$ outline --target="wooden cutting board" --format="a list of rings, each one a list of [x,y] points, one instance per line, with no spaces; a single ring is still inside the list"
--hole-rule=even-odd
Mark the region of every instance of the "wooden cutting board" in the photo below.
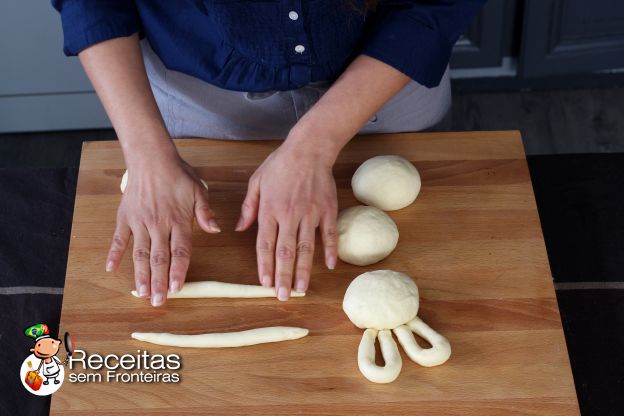
[[[331,272],[324,267],[318,244],[309,295],[283,303],[273,299],[196,299],[170,300],[162,309],[129,295],[133,285],[131,258],[127,255],[118,274],[105,273],[105,257],[114,228],[124,162],[117,142],[86,142],[82,153],[61,321],[61,332],[71,331],[79,348],[91,354],[134,353],[138,350],[182,356],[181,383],[74,383],[67,381],[52,398],[51,411],[54,415],[91,414],[147,415],[302,414],[537,415],[571,415],[579,413],[564,337],[521,138],[518,132],[474,132],[376,135],[355,138],[342,153],[335,167],[340,209],[358,204],[350,189],[350,178],[359,164],[375,155],[398,154],[410,159],[421,172],[423,186],[419,198],[408,208],[389,213],[400,229],[399,247],[385,260],[367,268],[341,263]],[[396,382],[386,385],[369,383],[358,371],[356,355],[362,331],[353,326],[342,311],[341,300],[350,281],[362,272],[390,268],[413,276],[421,291],[420,317],[450,340],[454,352],[447,364],[432,368],[419,367],[403,354],[403,370]],[[279,142],[232,142],[208,140],[177,140],[181,155],[209,182],[212,204],[224,232],[209,236],[196,228],[193,237],[193,257],[188,279],[256,284],[255,228],[245,233],[232,232],[245,194],[247,178]],[[276,325],[309,327],[311,335],[300,340],[234,349],[209,350],[162,347],[131,340],[132,331],[195,333],[239,330]]]

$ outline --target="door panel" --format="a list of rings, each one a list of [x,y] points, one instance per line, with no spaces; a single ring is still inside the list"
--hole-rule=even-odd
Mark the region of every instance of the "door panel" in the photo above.
[[[526,77],[535,77],[562,74],[569,74],[624,67],[624,2],[620,0],[526,0],[523,34],[520,58],[520,73]]]

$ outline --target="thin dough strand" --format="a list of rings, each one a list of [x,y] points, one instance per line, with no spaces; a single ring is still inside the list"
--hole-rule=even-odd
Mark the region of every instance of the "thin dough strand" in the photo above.
[[[389,383],[395,380],[401,372],[402,366],[402,360],[396,344],[392,337],[390,330],[384,330],[378,331],[374,329],[368,329],[364,331],[358,350],[358,365],[361,372],[368,380],[378,383]],[[383,367],[376,365],[375,360],[375,338],[378,338],[382,354],[385,364]]]
[[[251,298],[276,297],[274,289],[257,285],[247,285],[213,281],[198,281],[196,282],[189,282],[185,283],[180,291],[176,293],[168,293],[166,298]],[[291,291],[291,297],[301,297],[305,296],[305,292],[301,292]],[[131,294],[136,297],[140,297],[134,289]]]
[[[199,348],[216,348],[239,347],[260,344],[293,340],[305,337],[309,333],[308,329],[296,327],[274,326],[276,327],[266,327],[247,330],[237,332],[215,333],[199,334],[195,335],[163,333],[149,333],[135,332],[131,334],[132,338],[137,340],[165,346]]]
[[[407,323],[398,327],[393,330],[404,350],[411,360],[422,366],[429,367],[436,366],[442,364],[448,360],[451,354],[451,347],[449,341],[430,327],[423,321],[420,318],[416,317]],[[431,344],[431,348],[422,348],[416,341],[412,332],[417,334]]]

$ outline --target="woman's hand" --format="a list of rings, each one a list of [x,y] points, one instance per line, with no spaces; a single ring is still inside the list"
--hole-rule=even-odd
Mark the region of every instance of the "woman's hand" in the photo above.
[[[315,229],[320,226],[327,268],[331,269],[335,267],[337,255],[336,236],[336,224],[337,208],[336,187],[332,172],[334,158],[311,146],[300,145],[297,138],[290,137],[266,159],[249,180],[247,195],[243,203],[241,216],[235,230],[240,231],[249,228],[258,218],[258,232],[256,245],[259,279],[262,285],[269,287],[275,284],[277,297],[281,300],[287,300],[293,286],[296,291],[306,291],[309,283],[315,244]]]
[[[129,172],[128,183],[117,214],[117,225],[106,263],[106,271],[113,271],[118,268],[123,254],[129,244],[130,233],[134,236],[133,249],[134,271],[137,290],[141,296],[151,296],[152,306],[162,305],[166,298],[167,289],[174,292],[180,289],[185,279],[191,255],[191,236],[193,217],[197,217],[200,227],[207,232],[219,232],[208,202],[208,194],[191,168],[179,156],[171,140],[154,98],[144,65],[139,43],[139,37],[136,33],[130,36],[115,38],[94,44],[79,53],[80,59],[105,108],[119,138]]]
[[[167,290],[177,293],[183,285],[190,262],[192,228],[194,216],[203,230],[210,233],[216,233],[220,231],[208,202],[208,193],[191,167],[178,156],[176,151],[165,153],[159,153],[157,157],[144,158],[128,164],[128,182],[117,213],[117,225],[106,263],[106,271],[113,271],[118,268],[123,254],[128,246],[130,235],[134,235],[132,251],[136,289],[140,296],[151,296],[152,306],[160,306],[165,302]]]
[[[259,225],[257,241],[258,269],[261,283],[266,286],[275,285],[279,300],[286,300],[289,296],[295,270],[295,291],[306,291],[309,282],[314,246],[315,228],[320,225],[325,252],[325,261],[328,268],[333,269],[336,263],[337,253],[336,220],[337,212],[336,189],[331,169],[340,151],[352,137],[360,130],[379,108],[409,82],[410,78],[398,70],[372,57],[360,54],[347,68],[312,108],[295,124],[284,144],[269,156],[250,179],[237,230],[248,229],[257,217]]]

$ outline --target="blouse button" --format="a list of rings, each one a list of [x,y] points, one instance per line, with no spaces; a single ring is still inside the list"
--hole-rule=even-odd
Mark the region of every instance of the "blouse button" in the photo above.
[[[298,18],[299,17],[297,12],[295,11],[290,11],[288,15],[291,20],[296,21]]]
[[[299,44],[300,45],[296,45],[294,49],[296,53],[302,54],[305,50],[305,47],[303,45]]]

